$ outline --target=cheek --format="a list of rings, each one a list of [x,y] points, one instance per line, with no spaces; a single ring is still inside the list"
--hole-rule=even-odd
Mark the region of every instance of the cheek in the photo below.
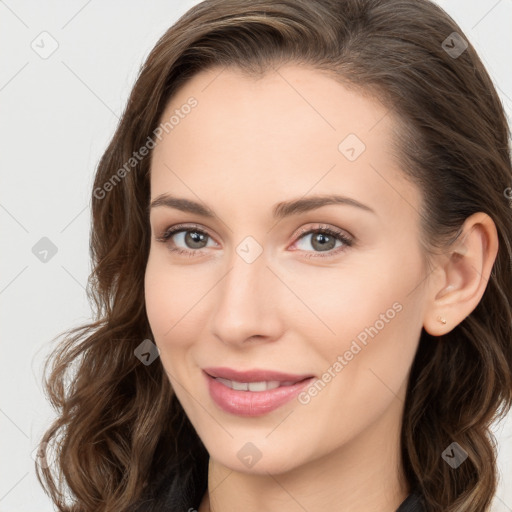
[[[171,293],[170,280],[169,275],[158,261],[150,254],[146,268],[145,279],[145,300],[147,316],[153,333],[157,340],[171,327],[170,318],[170,312],[174,310],[173,298],[175,294]]]
[[[319,372],[319,380],[300,399],[304,406],[305,422],[314,417],[315,424],[324,425],[324,437],[332,441],[322,441],[319,451],[332,442],[339,443],[346,441],[363,429],[372,424],[390,408],[399,407],[403,401],[406,381],[415,353],[421,330],[417,304],[401,290],[374,287],[370,290],[358,290],[363,300],[355,306],[344,298],[341,302],[347,307],[339,308],[337,317],[333,316],[331,325],[338,335],[324,338],[314,345],[316,353],[320,354],[324,363]]]
[[[176,329],[179,324],[179,318],[183,316],[182,307],[188,301],[186,296],[190,289],[182,285],[183,278],[179,271],[172,269],[160,252],[150,252],[145,275],[145,297],[147,316],[157,345],[161,345],[165,340],[174,336]]]
[[[198,339],[200,326],[205,324],[203,317],[205,313],[206,302],[204,296],[211,284],[209,286],[208,276],[198,270],[197,266],[193,265],[181,267],[172,265],[164,251],[157,250],[149,255],[145,276],[145,296],[146,310],[150,326],[156,343],[163,353],[190,346],[193,342]]]
[[[288,325],[310,339],[323,340],[318,345],[323,352],[328,353],[343,351],[349,348],[351,340],[358,338],[363,342],[368,336],[365,329],[377,323],[379,330],[388,325],[388,321],[393,322],[398,315],[397,310],[402,308],[404,296],[400,283],[395,280],[391,281],[384,277],[375,266],[365,265],[338,270],[312,268],[309,274],[305,271],[291,286],[303,304],[296,303],[294,308],[287,311],[293,315]]]
[[[322,276],[322,271],[301,280],[301,291],[311,309],[318,313],[319,320],[314,319],[313,323],[301,332],[308,333],[311,340],[318,339],[316,350],[325,362],[326,370],[337,361],[339,355],[344,358],[342,372],[346,378],[365,381],[369,376],[361,377],[361,371],[373,378],[369,368],[374,368],[376,373],[381,372],[384,379],[388,379],[393,388],[398,388],[412,362],[422,327],[422,301],[421,288],[417,285],[422,282],[423,270],[419,253],[415,255],[413,250],[398,255],[390,249],[373,254],[368,253],[362,262],[359,258],[357,264],[336,272],[326,272],[326,280]]]

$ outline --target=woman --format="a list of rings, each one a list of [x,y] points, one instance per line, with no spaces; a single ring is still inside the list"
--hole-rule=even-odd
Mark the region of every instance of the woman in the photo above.
[[[506,193],[512,182],[508,127],[498,96],[482,63],[458,26],[437,6],[425,0],[332,0],[238,1],[213,0],[195,6],[161,37],[141,70],[114,138],[99,163],[92,198],[93,224],[91,244],[94,267],[89,286],[98,310],[95,322],[72,331],[53,358],[47,393],[60,414],[40,443],[56,444],[56,466],[36,468],[60,511],[251,510],[348,510],[481,512],[489,509],[496,487],[497,472],[490,423],[507,413],[512,403],[512,249],[512,214]],[[78,364],[71,386],[63,384],[72,363]],[[75,503],[66,504],[62,484],[67,484]]]

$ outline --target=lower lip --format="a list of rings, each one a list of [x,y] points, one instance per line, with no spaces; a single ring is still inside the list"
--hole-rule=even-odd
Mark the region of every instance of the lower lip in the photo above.
[[[313,381],[314,377],[309,378],[293,385],[279,387],[272,390],[255,392],[235,390],[230,388],[204,372],[203,372],[208,382],[209,392],[212,399],[220,408],[226,412],[242,416],[258,416],[273,411],[291,400]]]

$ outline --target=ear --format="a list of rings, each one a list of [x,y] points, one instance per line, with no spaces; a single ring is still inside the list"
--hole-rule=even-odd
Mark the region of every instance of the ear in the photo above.
[[[495,224],[489,216],[481,211],[468,217],[464,223],[462,232],[446,253],[438,257],[433,261],[435,268],[429,279],[429,287],[426,307],[424,313],[423,326],[428,333],[434,336],[440,336],[449,332],[467,317],[476,307],[484,294],[498,250],[498,236]],[[445,318],[446,324],[439,320]]]

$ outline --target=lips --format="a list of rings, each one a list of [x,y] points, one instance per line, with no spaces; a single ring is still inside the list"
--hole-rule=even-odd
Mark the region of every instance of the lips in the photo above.
[[[217,378],[244,383],[259,382],[267,382],[276,381],[281,384],[285,383],[288,385],[297,383],[314,376],[311,374],[292,374],[263,369],[257,369],[245,371],[240,371],[225,367],[209,367],[202,370],[212,377]]]
[[[205,379],[208,391],[213,402],[223,411],[238,416],[252,417],[264,415],[283,406],[297,396],[303,389],[311,384],[315,377],[311,376],[291,374],[264,370],[256,370],[245,372],[236,371],[225,368],[218,368],[214,369],[208,368],[202,372]],[[235,376],[239,379],[249,379],[239,381],[212,376],[206,371],[222,375]],[[269,378],[286,379],[292,379],[292,381],[268,381]]]

